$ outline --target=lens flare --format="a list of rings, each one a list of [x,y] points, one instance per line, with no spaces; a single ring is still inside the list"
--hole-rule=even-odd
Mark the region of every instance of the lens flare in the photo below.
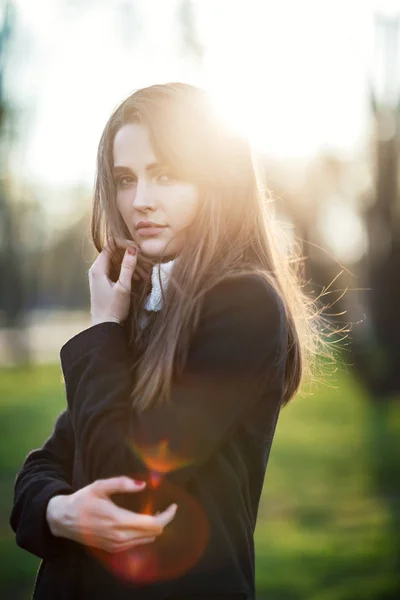
[[[140,493],[143,508],[138,512],[149,514],[153,514],[166,508],[174,502],[179,506],[174,518],[164,529],[163,533],[153,542],[144,545],[134,546],[129,550],[115,554],[111,554],[91,547],[92,554],[109,570],[119,579],[136,584],[148,584],[179,577],[193,567],[203,554],[209,538],[209,526],[207,518],[202,508],[195,498],[179,486],[163,478],[161,482],[158,478],[156,487]]]
[[[94,540],[90,534],[90,523],[81,522],[81,530],[85,532],[85,544],[96,559],[118,579],[135,584],[148,584],[179,577],[193,567],[203,554],[209,538],[209,523],[203,509],[197,500],[178,483],[174,483],[175,472],[190,463],[189,459],[173,455],[168,446],[168,440],[162,439],[155,447],[130,445],[147,470],[143,473],[135,473],[130,476],[147,482],[146,487],[140,492],[119,494],[123,507],[136,513],[152,515],[165,510],[169,505],[176,503],[178,508],[174,518],[155,541],[144,545],[134,546],[128,550],[112,554],[94,547]]]
[[[135,444],[131,442],[130,446],[133,451],[142,461],[150,471],[163,474],[179,469],[191,463],[191,461],[186,457],[179,456],[170,451],[168,441],[165,437],[158,444],[150,446]]]

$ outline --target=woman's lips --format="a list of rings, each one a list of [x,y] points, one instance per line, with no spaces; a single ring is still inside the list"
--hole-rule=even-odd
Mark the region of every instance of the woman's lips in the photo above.
[[[137,231],[140,236],[145,237],[158,235],[164,228],[165,227],[142,227],[144,228],[139,228]]]

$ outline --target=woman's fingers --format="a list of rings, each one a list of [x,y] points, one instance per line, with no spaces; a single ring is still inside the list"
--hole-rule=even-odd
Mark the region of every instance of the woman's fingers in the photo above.
[[[135,271],[137,260],[137,252],[136,247],[129,246],[124,255],[121,266],[120,273],[118,280],[115,285],[116,289],[125,292],[131,292],[131,283],[132,277]]]
[[[157,539],[155,536],[152,537],[138,538],[131,543],[129,547],[139,545],[141,545],[153,542]]]
[[[129,247],[135,247],[136,249],[136,244],[130,240],[121,238],[109,238],[103,249],[101,251],[89,270],[90,275],[108,274],[110,269],[111,258],[113,254],[114,249],[117,248],[126,250]]]
[[[143,481],[137,481],[125,476],[120,476],[111,478],[98,480],[92,484],[93,491],[99,496],[109,496],[116,493],[123,492],[138,492],[144,489],[147,483]]]
[[[145,514],[135,513],[119,507],[116,508],[117,513],[116,517],[120,524],[121,528],[138,530],[138,531],[160,535],[166,525],[172,521],[176,513],[177,508],[177,504],[172,504],[164,511],[154,516]]]
[[[114,249],[118,248],[125,251],[129,248],[136,248],[136,262],[134,270],[133,279],[137,280],[141,279],[145,280],[150,276],[153,266],[152,262],[140,255],[140,249],[132,240],[114,237],[115,238],[109,238],[102,251],[93,264],[90,270],[92,274],[103,273],[109,273],[111,259]],[[123,285],[126,289],[127,279],[123,277]]]
[[[133,538],[128,541],[124,543],[114,545],[110,547],[108,546],[104,549],[109,552],[115,554],[129,550],[134,547],[154,542],[157,538],[154,536],[150,537]]]
[[[121,476],[106,479],[98,480],[76,493],[78,536],[70,537],[79,541],[86,539],[83,535],[81,530],[83,522],[91,526],[90,539],[90,545],[100,548],[112,553],[118,553],[138,545],[154,542],[158,536],[162,535],[164,529],[173,519],[176,513],[177,505],[173,504],[163,511],[153,515],[136,513],[118,506],[111,498],[113,494],[133,492],[137,493],[145,488],[147,482],[134,480],[126,476]]]
[[[177,504],[171,504],[167,509],[152,517],[157,523],[162,525],[162,527],[164,527],[169,523],[172,521],[175,516],[177,509]]]
[[[157,538],[155,536],[151,537],[148,537],[134,538],[131,540],[120,546],[115,550],[114,549],[114,553],[123,552],[128,550],[133,547],[150,543],[154,542]]]
[[[125,526],[129,528],[137,529],[141,531],[151,531],[156,534],[161,532],[164,527],[174,518],[177,508],[177,504],[171,504],[168,508],[161,512],[158,511],[156,515],[151,515],[136,513],[114,505],[115,509],[115,519]],[[106,497],[117,493],[126,492],[139,492],[145,488],[147,482],[141,481],[136,481],[126,476],[121,476],[95,481],[91,486],[93,491],[97,496]]]

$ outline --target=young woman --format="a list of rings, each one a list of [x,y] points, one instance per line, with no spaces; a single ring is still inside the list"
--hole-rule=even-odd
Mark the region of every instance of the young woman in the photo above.
[[[278,249],[265,199],[260,192],[248,143],[221,126],[204,92],[196,87],[176,83],[149,87],[135,92],[118,107],[108,121],[100,141],[91,234],[99,254],[89,272],[92,326],[70,339],[60,350],[68,407],[57,419],[53,433],[41,449],[30,452],[17,476],[11,522],[18,545],[42,559],[35,586],[34,599],[223,599],[255,598],[253,536],[268,457],[280,409],[293,397],[320,341],[313,303],[303,295],[300,280],[291,268],[288,253]]]

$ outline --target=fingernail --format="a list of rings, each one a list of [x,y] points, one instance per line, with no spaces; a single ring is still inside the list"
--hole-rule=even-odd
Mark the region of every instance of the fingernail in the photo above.
[[[146,482],[141,480],[134,480],[136,479],[133,480],[136,485],[143,486],[147,483]]]
[[[128,254],[132,255],[132,256],[136,255],[136,247],[132,246],[129,246],[127,250]]]

